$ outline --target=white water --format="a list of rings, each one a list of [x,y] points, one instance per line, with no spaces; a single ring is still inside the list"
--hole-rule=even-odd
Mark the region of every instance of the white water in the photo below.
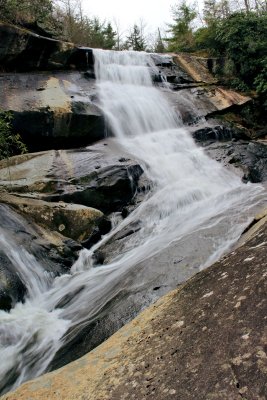
[[[29,269],[30,279],[24,280],[30,292],[25,304],[18,304],[10,313],[0,312],[1,333],[0,344],[1,359],[6,361],[0,363],[0,380],[7,389],[15,388],[23,381],[38,375],[44,371],[59,348],[72,338],[78,328],[95,319],[106,304],[127,286],[127,277],[137,264],[167,247],[171,243],[193,233],[201,235],[204,230],[218,225],[223,226],[219,236],[210,238],[212,251],[206,257],[205,262],[210,262],[215,256],[219,257],[239,236],[248,219],[249,210],[258,200],[262,189],[260,185],[241,184],[240,179],[210,159],[196,146],[183,125],[179,113],[171,108],[161,91],[153,87],[148,67],[155,68],[149,54],[133,52],[112,52],[98,50],[94,52],[100,102],[110,130],[116,135],[117,142],[134,158],[139,160],[146,174],[153,183],[151,194],[132,214],[123,221],[105,238],[90,251],[82,251],[79,259],[73,266],[70,274],[56,278],[53,282],[46,279],[40,284],[40,273]],[[121,254],[108,265],[92,268],[91,253],[121,229],[135,221],[141,221],[141,229],[129,238]],[[25,266],[32,265],[33,259],[24,252],[24,258],[19,256],[18,270],[23,262]],[[9,248],[6,253],[13,261],[14,251]],[[0,236],[1,243],[8,247],[6,237]]]

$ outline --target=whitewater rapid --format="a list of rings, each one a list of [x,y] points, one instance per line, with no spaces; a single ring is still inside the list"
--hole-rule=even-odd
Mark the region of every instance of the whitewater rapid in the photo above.
[[[209,237],[211,250],[199,267],[207,265],[217,258],[235,242],[248,222],[253,208],[260,200],[263,189],[260,185],[243,184],[237,176],[206,156],[201,148],[197,147],[183,123],[181,115],[168,102],[164,95],[168,87],[157,88],[153,86],[152,76],[157,70],[150,55],[145,53],[94,50],[95,66],[99,103],[103,111],[108,129],[113,134],[118,145],[134,159],[138,160],[151,184],[151,190],[144,202],[89,251],[84,249],[69,273],[51,280],[46,278],[34,257],[24,250],[14,249],[15,245],[1,233],[0,240],[8,256],[17,266],[18,272],[28,289],[28,295],[24,304],[18,304],[8,313],[0,310],[0,350],[1,358],[0,377],[3,392],[15,388],[24,381],[39,375],[45,371],[58,350],[75,336],[78,330],[98,318],[105,305],[123,289],[128,274],[133,272],[136,265],[161,251],[189,234],[201,235],[205,229],[220,225],[220,236]],[[121,253],[107,265],[94,267],[92,258],[93,252],[109,240],[118,232],[138,220],[141,228],[127,240]]]

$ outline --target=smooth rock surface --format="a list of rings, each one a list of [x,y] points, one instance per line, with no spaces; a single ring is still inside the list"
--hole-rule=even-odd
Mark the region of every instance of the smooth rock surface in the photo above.
[[[147,398],[163,400],[168,399],[198,400],[217,399],[241,399],[265,400],[267,395],[266,316],[266,298],[267,270],[266,257],[267,235],[267,221],[265,217],[256,231],[238,248],[207,269],[196,275],[180,288],[169,293],[89,354],[61,369],[22,385],[19,389],[2,397],[3,400],[56,399],[110,400]]]
[[[15,305],[16,301],[22,301],[26,292],[25,286],[14,265],[14,257],[9,254],[12,248],[18,247],[29,254],[33,263],[38,262],[47,273],[56,276],[67,272],[78,256],[78,252],[82,246],[75,241],[65,237],[56,232],[52,232],[47,229],[44,229],[29,221],[15,211],[10,205],[0,203],[1,235],[4,235],[4,240],[11,246],[7,254],[3,246],[1,246],[0,257],[1,264],[0,269],[0,309],[8,310]]]
[[[69,204],[62,202],[56,203],[33,199],[20,197],[0,192],[0,202],[8,204],[12,206],[21,214],[46,229],[60,233],[65,236],[80,242],[88,238],[101,223],[104,216],[102,212],[96,209],[76,204]]]
[[[245,96],[232,90],[217,86],[211,85],[210,86],[200,87],[202,86],[191,87],[177,91],[171,91],[166,93],[171,103],[180,113],[183,123],[190,125],[199,121],[205,121],[205,118],[232,108],[237,106],[241,106],[252,100],[247,96]]]
[[[88,48],[81,48],[71,43],[53,39],[49,37],[42,36],[27,29],[9,24],[0,22],[0,66],[3,71],[15,71],[50,70],[78,68],[87,68],[89,64],[92,64],[92,50]]]
[[[14,118],[12,123],[15,131],[20,133],[21,137],[31,151],[50,149],[77,147],[90,144],[105,137],[104,119],[100,110],[96,103],[96,93],[95,80],[87,80],[81,72],[37,72],[36,73],[0,74],[0,109],[13,112]]]
[[[139,164],[125,157],[124,149],[116,149],[111,140],[107,142],[102,143],[82,149],[50,151],[24,155],[11,158],[7,161],[0,162],[0,184],[9,192],[21,193],[25,196],[55,202],[61,201],[78,204],[98,209],[105,213],[118,210],[127,204],[134,198],[137,188],[139,177],[144,173]]]
[[[266,182],[267,178],[267,143],[264,141],[255,141],[241,140],[237,141],[234,140],[230,141],[215,141],[208,143],[203,142],[204,147],[206,152],[210,157],[215,159],[241,176],[244,182],[248,182],[249,181],[253,183]]]

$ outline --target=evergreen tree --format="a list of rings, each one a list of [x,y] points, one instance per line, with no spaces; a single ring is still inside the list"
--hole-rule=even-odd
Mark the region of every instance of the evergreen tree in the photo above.
[[[159,28],[158,30],[158,37],[155,45],[154,52],[159,53],[163,53],[165,52],[165,48],[164,44],[162,40],[161,34]]]
[[[113,29],[111,23],[109,22],[103,31],[104,41],[103,48],[106,49],[113,49],[116,43],[116,33]]]
[[[176,5],[176,6],[172,8],[173,19],[174,23],[169,25],[169,32],[171,36],[165,39],[168,41],[168,51],[191,51],[194,47],[194,37],[192,27],[192,21],[196,18],[196,13],[184,0],[180,5]]]
[[[38,0],[33,0],[29,1],[25,0],[0,0],[0,6],[1,12],[0,19],[10,22],[18,24],[25,23],[32,23],[36,22],[43,23],[52,16],[53,4],[52,0],[42,0],[42,3]]]
[[[146,49],[146,42],[144,37],[139,27],[135,24],[130,32],[129,36],[127,36],[125,44],[125,48],[136,51],[145,51]]]

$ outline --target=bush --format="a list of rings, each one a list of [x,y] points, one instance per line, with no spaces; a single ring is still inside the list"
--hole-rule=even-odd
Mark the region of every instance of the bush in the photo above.
[[[260,88],[259,83],[259,76],[263,76],[264,62],[267,56],[267,14],[266,12],[259,15],[254,12],[247,13],[234,13],[220,23],[217,28],[216,37],[220,53],[223,52],[226,57],[233,62],[236,71],[235,75],[249,87],[249,88],[254,89]]]
[[[27,146],[23,143],[19,134],[14,134],[12,130],[12,119],[13,117],[11,112],[5,112],[1,111],[0,114],[0,160],[4,159],[16,154],[22,154],[27,152]]]

